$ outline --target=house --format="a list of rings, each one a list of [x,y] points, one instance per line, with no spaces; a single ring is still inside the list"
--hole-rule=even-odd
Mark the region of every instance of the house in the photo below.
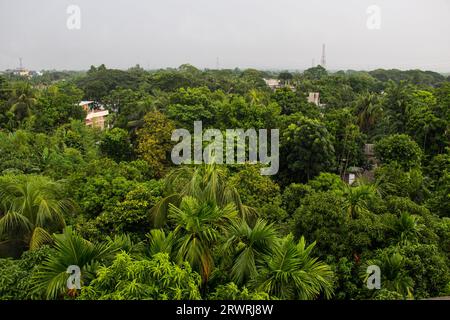
[[[344,171],[341,177],[343,181],[350,185],[355,182],[357,178],[362,178],[368,181],[374,181],[375,177],[374,173],[379,164],[379,160],[375,156],[374,144],[364,144],[363,152],[366,158],[366,163],[363,168],[359,167],[350,167]]]
[[[282,87],[281,81],[277,79],[264,79],[266,78],[262,79],[265,81],[266,85],[270,87],[273,90],[277,89]]]
[[[362,175],[363,171],[363,169],[359,167],[349,167],[346,171],[342,176],[342,180],[348,184],[351,185],[356,181],[357,177],[359,177]]]
[[[311,103],[315,104],[317,106],[321,106],[320,101],[320,96],[319,92],[309,92],[309,95],[307,99],[308,102]]]
[[[288,82],[285,82],[278,79],[265,79],[264,77],[263,81],[264,80],[266,84],[270,89],[275,90],[281,88],[288,88],[294,91],[295,89],[295,87]]]
[[[376,168],[379,164],[379,160],[375,157],[375,153],[374,144],[365,144],[364,147],[364,154],[367,160],[367,162],[370,166],[372,168]]]
[[[87,113],[85,120],[85,124],[88,126],[95,127],[99,128],[103,130],[105,128],[106,122],[106,118],[109,114],[109,111],[104,109],[104,107],[100,104],[94,101],[81,101],[79,104]]]
[[[369,158],[374,157],[375,154],[374,149],[374,144],[365,144],[364,147],[364,152],[365,156]]]

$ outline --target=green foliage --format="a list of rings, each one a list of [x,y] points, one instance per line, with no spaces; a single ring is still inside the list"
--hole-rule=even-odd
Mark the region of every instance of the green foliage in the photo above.
[[[232,96],[221,105],[217,112],[217,119],[218,127],[222,129],[232,128],[247,129],[253,128],[254,129],[269,129],[276,128],[277,123],[276,121],[281,111],[280,106],[276,103],[272,102],[266,103],[258,98],[247,101],[243,96]]]
[[[388,165],[385,165],[375,170],[375,178],[380,189],[387,195],[393,195],[403,197],[409,197],[414,201],[421,203],[428,193],[427,185],[422,173],[419,169],[412,169],[405,172],[398,163],[395,162]]]
[[[132,145],[127,132],[125,130],[118,128],[114,128],[111,130],[106,132],[103,137],[100,144],[100,149],[104,155],[108,156],[113,159],[119,162],[122,161],[130,160],[133,154],[133,150]]]
[[[380,120],[383,115],[383,110],[379,95],[369,93],[365,93],[357,97],[354,106],[354,112],[357,118],[357,123],[361,131],[373,137],[376,125]]]
[[[271,256],[266,256],[265,263],[258,268],[258,275],[252,283],[254,288],[261,290],[281,299],[313,299],[322,294],[326,298],[331,298],[333,291],[332,285],[333,277],[333,273],[328,265],[310,255],[316,243],[307,246],[303,236],[297,244],[291,234],[284,238],[280,239]]]
[[[85,77],[78,78],[76,81],[76,85],[84,91],[84,97],[88,100],[102,101],[114,90],[119,88],[119,87],[127,89],[136,89],[143,83],[145,83],[145,75],[138,72],[129,72],[121,70],[111,69],[107,69],[103,64],[98,67],[91,66]]]
[[[35,130],[41,132],[49,132],[70,121],[71,119],[83,121],[86,115],[85,112],[79,104],[83,94],[83,92],[74,85],[64,84],[59,84],[50,86],[40,93],[35,106],[35,112],[36,120],[34,124]]]
[[[319,65],[300,73],[233,69],[201,70],[185,63],[179,67],[148,71],[137,65],[127,70],[108,69],[105,65],[93,66],[88,72],[52,71],[28,79],[10,76],[0,77],[0,256],[18,259],[0,259],[0,299],[277,299],[420,299],[449,294],[450,274],[450,161],[449,152],[450,86],[447,78],[434,72],[389,70],[329,72]],[[280,129],[280,173],[273,177],[261,176],[257,166],[182,165],[174,169],[170,160],[172,130],[177,127],[191,130],[195,120],[201,120],[204,128]],[[112,128],[103,131],[85,125],[80,99],[95,100],[109,110],[108,122]],[[381,266],[382,290],[366,290],[367,263]],[[78,265],[81,269],[82,291],[67,290],[68,265]],[[361,176],[351,186],[340,179],[354,166],[361,168]],[[376,158],[364,156],[364,143],[376,143]],[[263,79],[280,79],[283,87],[272,92]],[[309,92],[320,92],[320,106],[306,102]]]
[[[179,239],[178,244],[178,252],[177,257],[178,261],[188,261],[202,276],[203,282],[207,282],[214,266],[212,251],[213,246],[217,244],[222,236],[227,225],[237,214],[234,206],[230,203],[223,208],[219,208],[216,204],[210,201],[204,202],[199,202],[198,199],[191,197],[184,197],[181,202],[179,208],[170,203],[168,219],[176,225],[174,232]]]
[[[370,75],[379,80],[385,82],[391,80],[398,82],[403,80],[407,80],[412,82],[418,85],[426,85],[433,86],[444,81],[445,78],[441,74],[431,71],[411,70],[403,71],[396,69],[384,70],[386,69],[378,69],[369,72]]]
[[[79,225],[78,228],[82,234],[90,239],[94,239],[98,240],[104,238],[105,234],[112,236],[118,233],[130,233],[135,239],[142,240],[150,228],[151,224],[148,218],[148,212],[160,199],[160,183],[154,180],[146,183],[138,183],[134,184],[131,190],[125,195],[123,200],[119,201],[107,208],[95,218]]]
[[[37,298],[39,297],[33,294],[33,286],[34,284],[32,280],[36,273],[39,265],[53,252],[48,246],[44,246],[36,250],[24,252],[20,260],[6,259],[0,259],[0,300],[21,300]]]
[[[255,215],[255,209],[243,204],[237,191],[227,180],[228,177],[225,168],[212,163],[210,164],[204,164],[196,166],[183,166],[178,169],[172,171],[165,179],[165,197],[152,208],[150,213],[155,226],[160,227],[164,225],[167,221],[167,216],[170,204],[178,206],[184,197],[188,196],[196,199],[200,202],[211,203],[218,206],[220,208],[224,208],[231,204],[235,207],[241,217],[247,220],[251,220]]]
[[[81,271],[81,284],[86,285],[92,277],[100,261],[107,258],[120,249],[114,242],[96,243],[92,243],[84,239],[72,230],[71,227],[67,227],[62,234],[55,235],[55,252],[46,259],[39,268],[33,280],[34,286],[34,291],[41,296],[48,299],[62,298],[70,294],[66,285],[69,274],[67,271],[68,267],[74,265],[79,267]]]
[[[386,226],[383,223],[381,216],[370,214],[359,214],[351,218],[346,209],[346,200],[342,195],[332,191],[326,192],[314,193],[305,197],[300,208],[298,208],[293,217],[292,225],[294,233],[298,238],[303,234],[308,241],[317,241],[317,248],[320,255],[323,256],[332,255],[336,257],[344,257],[353,258],[354,254],[358,255],[371,249],[383,243],[383,236],[386,230]]]
[[[309,119],[301,116],[296,123],[291,123],[282,134],[281,146],[282,158],[280,161],[280,167],[286,170],[287,174],[296,176],[303,180],[307,180],[317,175],[322,171],[326,171],[334,168],[335,160],[334,148],[332,144],[332,137],[324,125],[319,120]]]
[[[12,84],[11,88],[11,92],[8,100],[5,104],[6,117],[2,114],[2,119],[6,128],[10,131],[12,131],[22,126],[27,122],[25,121],[34,114],[34,108],[36,104],[36,91],[29,83],[25,82],[17,82]]]
[[[1,208],[0,221],[0,239],[13,240],[18,240],[23,242],[32,250],[52,241],[49,233],[60,230],[65,226],[65,215],[72,214],[75,208],[71,200],[63,198],[60,191],[61,185],[44,176],[12,176],[8,175],[0,178],[0,204]]]
[[[392,135],[384,138],[375,144],[375,152],[377,157],[381,162],[389,164],[389,163],[396,162],[400,164],[404,169],[409,169],[420,166],[423,153],[419,146],[407,135],[401,134]]]
[[[211,92],[207,87],[203,87],[199,88],[182,88],[180,89],[170,97],[170,104],[167,108],[167,114],[170,119],[174,120],[179,128],[184,128],[192,131],[194,121],[202,121],[203,127],[208,127],[214,124],[215,116],[222,100],[224,99],[224,95],[222,91]]]
[[[431,92],[419,90],[413,94],[413,103],[406,109],[406,131],[427,154],[435,154],[443,151],[446,145],[446,138],[447,122],[443,119],[439,118],[435,111],[437,103],[436,99]]]
[[[119,88],[114,90],[107,96],[103,98],[105,106],[110,112],[111,122],[115,128],[127,129],[132,131],[142,126],[144,122],[143,119],[146,114],[151,111],[154,111],[155,107],[155,102],[152,96],[142,90],[137,91],[130,89]]]
[[[281,207],[281,198],[280,187],[267,176],[260,175],[259,168],[253,165],[249,165],[232,176],[229,181],[230,186],[235,188],[242,202],[258,211],[260,216],[270,221],[277,221],[281,224],[287,217],[287,215]]]
[[[334,298],[338,300],[347,300],[357,298],[361,289],[361,282],[358,276],[357,270],[358,266],[356,261],[343,257],[336,262],[334,257],[329,256],[327,260],[331,260],[331,266],[335,275],[334,281],[335,294]]]
[[[368,265],[374,265],[379,266],[381,273],[381,286],[382,288],[392,292],[396,292],[405,298],[413,296],[413,291],[414,281],[408,274],[405,257],[394,249],[392,250],[382,250],[378,251],[375,259],[366,262],[361,269],[361,274],[365,273]],[[368,276],[366,273],[364,277]]]
[[[339,176],[335,174],[323,172],[313,179],[309,181],[307,185],[311,187],[314,191],[318,192],[332,190],[339,190],[344,188],[345,184]]]
[[[292,215],[295,211],[302,203],[302,199],[307,195],[313,191],[309,185],[300,184],[296,183],[292,183],[283,191],[282,198],[282,205],[289,215]]]
[[[117,163],[111,159],[105,158],[103,159],[95,160],[82,167],[82,170],[71,175],[69,179],[70,183],[70,190],[81,209],[88,217],[93,217],[97,216],[104,211],[112,211],[116,204],[124,200],[127,193],[134,189],[138,183],[150,177],[144,171],[148,171],[147,164],[141,161],[125,162]]]
[[[290,88],[284,87],[275,91],[271,98],[281,107],[281,114],[285,114],[288,115],[292,114],[299,113],[307,117],[313,118],[317,118],[319,114],[319,109],[315,106],[308,103],[305,95],[301,93],[291,90]]]
[[[445,287],[450,280],[449,259],[438,249],[436,245],[418,244],[410,244],[405,246],[401,247],[400,252],[405,258],[405,268],[415,284],[414,289],[414,295],[416,299],[426,298],[438,296],[442,292],[444,291]]]
[[[357,166],[363,163],[363,149],[365,138],[365,136],[361,133],[360,128],[355,122],[355,120],[351,113],[350,109],[344,108],[345,109],[334,110],[325,114],[327,130],[334,136],[333,144],[336,157],[336,163],[337,163],[341,173],[346,171],[347,168],[351,166]]]
[[[317,67],[313,67],[308,69],[304,71],[303,75],[306,79],[313,80],[319,80],[322,78],[326,77],[328,74],[326,70],[320,65],[315,66]]]
[[[136,260],[126,253],[123,252],[116,255],[115,259],[109,267],[101,267],[97,272],[96,277],[89,285],[83,288],[79,299],[98,300],[133,300],[137,299],[162,300],[196,300],[201,298],[199,288],[201,281],[200,275],[192,271],[190,265],[185,262],[178,265],[170,262],[168,255],[163,253],[157,253],[150,259]]]
[[[144,117],[145,125],[137,132],[138,138],[138,143],[137,152],[140,154],[141,158],[147,162],[158,177],[162,176],[164,172],[169,165],[170,153],[174,144],[171,140],[172,133],[175,128],[173,122],[170,120],[163,114],[159,112],[150,112]]]
[[[226,252],[227,256],[231,256],[232,261],[231,274],[231,278],[236,284],[240,284],[244,283],[257,275],[256,263],[261,261],[264,257],[272,253],[272,249],[276,243],[276,230],[273,224],[268,224],[262,220],[257,220],[254,226],[250,227],[245,221],[238,220],[233,222],[227,231],[228,235],[223,250]]]
[[[241,290],[235,283],[231,282],[224,285],[221,285],[216,288],[216,290],[207,298],[213,300],[269,300],[270,296],[267,293],[259,291],[252,291],[245,287],[244,286]]]

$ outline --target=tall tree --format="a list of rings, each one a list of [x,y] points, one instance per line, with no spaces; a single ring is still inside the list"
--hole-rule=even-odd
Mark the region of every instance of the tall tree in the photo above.
[[[174,233],[179,238],[178,245],[178,252],[177,256],[179,261],[188,261],[195,270],[199,271],[204,283],[207,282],[213,269],[214,265],[212,250],[224,233],[229,222],[236,217],[237,212],[231,203],[223,208],[219,208],[213,201],[203,202],[199,202],[198,199],[191,197],[184,197],[179,207],[170,204],[169,218],[176,226]]]
[[[51,242],[51,233],[62,229],[65,225],[64,215],[72,213],[74,209],[74,204],[71,200],[63,198],[60,194],[60,190],[61,186],[46,177],[40,176],[24,176],[14,177],[8,176],[0,181],[0,203],[1,207],[0,230],[0,237],[10,239],[14,239],[23,241],[32,249],[36,248],[45,243]]]
[[[22,121],[27,117],[31,116],[33,112],[33,109],[36,103],[36,93],[29,83],[22,82],[18,82],[13,86],[11,95],[8,103],[10,107],[9,112],[14,115],[16,123],[20,123]]]
[[[281,299],[299,299],[304,300],[317,298],[321,293],[327,298],[331,298],[333,291],[333,273],[329,265],[313,257],[311,253],[315,245],[315,242],[307,246],[303,237],[296,243],[291,234],[284,238],[280,239],[272,255],[266,257],[264,264],[258,266],[258,274],[253,282],[253,286],[274,296]]]
[[[110,241],[101,243],[92,243],[84,239],[71,229],[71,227],[67,227],[62,234],[55,235],[55,249],[57,250],[44,261],[34,279],[35,287],[35,291],[40,293],[47,299],[55,299],[64,297],[66,295],[71,295],[75,294],[67,289],[67,280],[69,276],[67,271],[70,266],[79,266],[81,273],[81,277],[80,282],[83,284],[87,283],[89,279],[95,272],[97,263],[106,258],[110,257],[120,249],[119,242]]]
[[[216,164],[212,163],[210,164],[204,164],[196,166],[183,166],[172,171],[165,179],[165,193],[167,196],[157,203],[150,211],[150,215],[154,223],[158,227],[163,226],[167,221],[168,208],[170,204],[177,206],[181,203],[182,199],[186,196],[192,197],[202,202],[212,202],[220,208],[224,208],[230,204],[234,205],[240,216],[250,222],[256,215],[254,208],[249,207],[242,203],[240,196],[236,189],[228,181],[226,171],[221,167]]]
[[[137,150],[143,160],[147,161],[154,171],[157,177],[161,177],[167,169],[170,164],[170,155],[173,145],[171,138],[172,133],[175,128],[173,121],[169,120],[165,115],[157,111],[153,112],[149,112],[144,118],[145,124],[137,133],[138,137],[138,145]]]
[[[265,255],[270,255],[275,245],[277,232],[273,224],[268,224],[263,220],[258,219],[252,228],[244,221],[239,219],[232,223],[227,233],[227,239],[223,246],[227,256],[231,255],[232,262],[231,273],[231,277],[232,281],[239,285],[244,283],[257,275],[257,262],[261,263]]]
[[[281,158],[284,160],[279,162],[283,167],[283,163],[288,175],[293,176],[302,181],[308,180],[323,171],[335,169],[335,151],[332,142],[332,137],[323,123],[318,120],[301,117],[295,123],[291,123],[282,134]]]

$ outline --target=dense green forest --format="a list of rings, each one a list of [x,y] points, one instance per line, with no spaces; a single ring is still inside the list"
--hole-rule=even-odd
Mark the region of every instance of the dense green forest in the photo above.
[[[253,70],[200,70],[190,65],[183,65],[178,68],[147,71],[138,66],[125,70],[113,70],[102,65],[83,72],[50,71],[29,79],[5,75],[0,76],[0,299],[417,299],[450,295],[450,79],[434,72],[389,70],[330,72],[319,66],[300,72],[279,72]],[[170,155],[175,142],[171,141],[172,131],[177,128],[192,129],[195,120],[203,121],[203,128],[280,129],[280,170],[273,176],[261,176],[258,165],[173,164]],[[109,110],[108,128],[102,130],[85,125],[86,112],[78,103],[83,100],[94,100]],[[381,289],[369,290],[366,285],[368,265],[378,265],[381,271]],[[73,264],[81,270],[81,290],[67,288],[68,269]],[[280,88],[271,90],[263,79],[279,78]],[[309,92],[320,92],[320,104],[308,103]],[[356,180],[349,185],[343,178],[356,171]],[[373,145],[374,155],[366,154],[367,145]]]

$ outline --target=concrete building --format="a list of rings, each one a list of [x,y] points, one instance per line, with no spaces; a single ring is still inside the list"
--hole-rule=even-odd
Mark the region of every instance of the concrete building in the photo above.
[[[317,106],[321,106],[320,101],[320,96],[319,92],[309,92],[309,95],[307,99],[308,102],[311,103],[315,104]]]
[[[99,128],[103,130],[107,125],[106,121],[106,117],[109,115],[109,111],[104,109],[102,105],[97,103],[94,101],[81,101],[79,104],[87,113],[85,120],[85,124],[88,126],[95,127]]]
[[[266,85],[270,87],[273,90],[277,89],[282,87],[281,81],[277,79],[262,79],[265,81]]]

